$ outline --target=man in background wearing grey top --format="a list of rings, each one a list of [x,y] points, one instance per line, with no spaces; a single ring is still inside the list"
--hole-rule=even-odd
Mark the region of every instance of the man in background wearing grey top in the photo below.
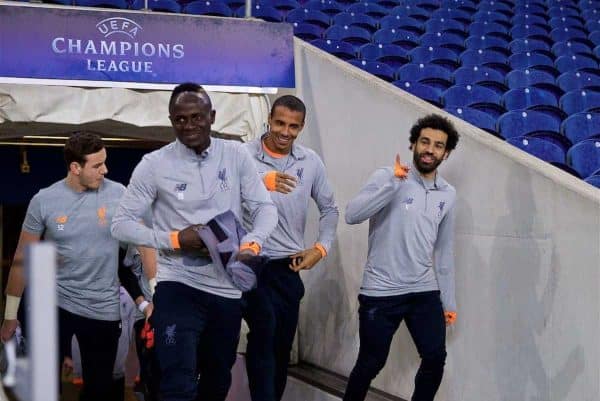
[[[218,215],[230,209],[241,221],[242,205],[249,215],[253,226],[251,231],[243,238],[238,259],[259,252],[262,244],[277,224],[277,211],[261,181],[250,157],[238,142],[210,138],[210,129],[216,116],[210,98],[200,85],[188,83],[177,86],[173,91],[169,104],[170,118],[177,140],[144,157],[133,173],[128,187],[113,220],[112,231],[114,236],[126,242],[158,249],[157,287],[154,296],[154,310],[151,321],[155,331],[155,348],[161,375],[160,391],[163,401],[225,400],[231,381],[231,368],[235,361],[241,321],[241,291],[235,287],[224,269],[213,263],[197,231],[199,225],[205,224]],[[141,221],[148,209],[152,211],[152,228],[145,226]]]
[[[304,126],[306,108],[302,101],[296,97],[289,95],[278,98],[273,104],[269,118],[269,131],[260,138],[244,145],[252,156],[278,210],[278,225],[263,247],[264,253],[271,259],[263,268],[258,281],[258,288],[245,294],[246,305],[244,315],[249,327],[246,362],[252,401],[277,401],[281,399],[286,385],[287,367],[298,320],[300,301],[304,293],[304,287],[298,272],[304,269],[310,269],[328,253],[334,240],[339,216],[332,189],[326,177],[324,164],[315,152],[294,142]],[[304,236],[310,197],[315,200],[320,213],[318,241],[312,246],[305,248]]]
[[[117,275],[119,242],[111,236],[109,229],[112,216],[125,189],[123,185],[104,178],[107,172],[106,161],[106,151],[100,137],[89,133],[74,133],[67,141],[63,150],[68,170],[66,178],[38,192],[30,201],[8,280],[5,319],[1,329],[1,341],[6,341],[13,335],[17,325],[16,312],[25,284],[23,261],[24,251],[27,245],[37,242],[42,238],[54,242],[57,248],[58,262],[56,277],[58,297],[59,337],[60,341],[59,356],[61,364],[65,356],[70,356],[71,339],[74,334],[80,343],[84,385],[81,400],[110,400],[113,368],[121,329],[120,324],[119,287]]]
[[[358,359],[349,379],[344,401],[364,400],[371,382],[385,365],[393,335],[404,319],[421,359],[421,364],[415,378],[415,388],[411,401],[432,401],[441,382],[446,356],[445,341],[446,325],[453,324],[456,318],[453,245],[455,205],[456,196],[454,188],[439,175],[437,168],[457,145],[459,135],[449,121],[439,115],[430,115],[420,119],[410,130],[410,148],[413,152],[413,164],[410,168],[401,164],[397,154],[395,166],[377,169],[357,196],[347,204],[346,219],[347,224],[358,224],[369,218],[368,256],[359,297],[359,326],[360,346]]]

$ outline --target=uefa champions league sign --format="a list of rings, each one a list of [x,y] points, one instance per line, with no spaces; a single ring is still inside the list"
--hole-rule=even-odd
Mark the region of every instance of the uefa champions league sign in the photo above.
[[[244,20],[130,12],[94,11],[77,9],[0,5],[0,82],[63,84],[86,86],[117,86],[156,89],[187,81],[197,82],[206,86],[228,87],[232,92],[237,87],[244,91],[263,88],[294,87],[293,36],[291,25]]]

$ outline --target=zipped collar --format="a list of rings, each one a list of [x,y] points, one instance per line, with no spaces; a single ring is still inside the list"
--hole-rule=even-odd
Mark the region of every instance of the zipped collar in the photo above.
[[[440,172],[436,170],[435,178],[434,178],[432,187],[428,187],[425,181],[421,175],[418,171],[414,163],[411,163],[411,167],[409,172],[409,176],[413,180],[417,182],[426,190],[443,190],[447,189],[448,185],[447,181],[438,173]]]
[[[257,158],[263,161],[265,160],[265,156],[268,156],[262,147],[263,141],[268,133],[264,133],[260,138],[250,142],[250,145],[253,146],[253,150],[255,151]],[[297,160],[303,160],[306,156],[306,152],[302,148],[302,147],[298,145],[294,142],[291,149],[290,154],[293,158]]]

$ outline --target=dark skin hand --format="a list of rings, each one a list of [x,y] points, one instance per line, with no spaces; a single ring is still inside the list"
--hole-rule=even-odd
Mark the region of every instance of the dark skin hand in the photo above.
[[[200,224],[198,225],[192,225],[178,232],[178,237],[180,246],[183,251],[194,251],[204,256],[210,256],[210,255],[206,246],[199,236],[196,231],[196,230],[204,225]],[[255,256],[253,252],[249,250],[244,250],[237,255],[237,259],[242,262],[246,259]]]
[[[204,225],[192,225],[178,232],[178,238],[181,250],[186,251],[195,251],[204,254],[208,255],[208,251],[204,243],[200,238],[196,230]]]
[[[319,260],[323,258],[319,250],[315,248],[310,248],[303,251],[297,253],[291,256],[292,260],[292,264],[289,265],[289,268],[296,272],[303,270],[308,270],[312,269]]]
[[[275,191],[285,194],[292,192],[296,185],[296,179],[295,177],[282,172],[276,172],[276,184]]]

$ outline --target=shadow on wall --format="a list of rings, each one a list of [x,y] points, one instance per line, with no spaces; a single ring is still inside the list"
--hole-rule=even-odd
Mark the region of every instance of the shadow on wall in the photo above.
[[[340,258],[339,242],[335,240],[329,255],[321,264],[311,271],[307,272],[302,276],[307,290],[301,306],[303,310],[301,314],[302,324],[299,325],[299,331],[298,335],[301,339],[299,353],[301,358],[305,355],[319,356],[319,365],[326,366],[336,366],[341,362],[342,358],[355,357],[354,353],[341,352],[340,348],[330,346],[330,339],[336,339],[336,344],[351,344],[355,339],[355,334],[358,323],[358,317],[356,311],[351,310],[351,304],[346,295],[355,293],[348,286],[339,271],[342,265]],[[342,362],[342,365],[353,364],[354,360]],[[304,326],[308,330],[302,330]],[[323,341],[326,337],[329,341]]]
[[[509,180],[505,192],[507,199],[507,214],[499,218],[489,263],[492,274],[493,308],[490,312],[495,316],[496,353],[495,358],[495,373],[498,390],[502,400],[547,401],[565,399],[578,375],[583,371],[585,361],[581,345],[575,346],[561,365],[552,361],[553,340],[549,326],[556,292],[559,262],[554,251],[554,238],[535,237],[534,227],[537,210],[533,194],[530,172],[516,168],[507,176],[519,178]],[[557,368],[555,376],[549,371],[554,364]]]

